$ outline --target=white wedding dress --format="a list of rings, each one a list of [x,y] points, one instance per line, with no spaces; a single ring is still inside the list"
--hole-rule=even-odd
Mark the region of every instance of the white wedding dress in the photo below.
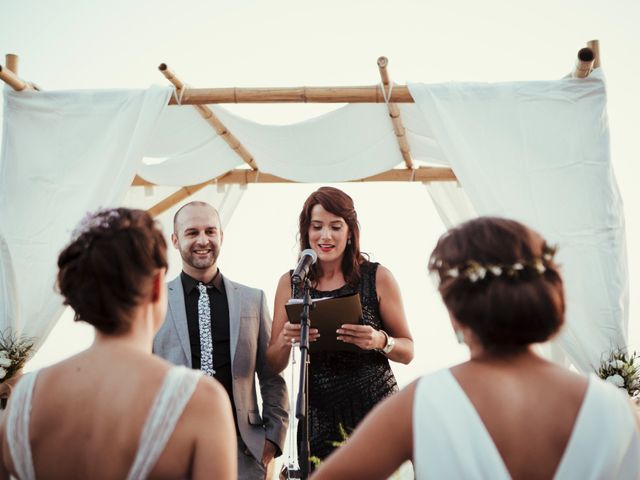
[[[165,447],[185,407],[192,395],[202,375],[202,371],[176,366],[169,369],[156,396],[143,428],[137,453],[127,478],[129,480],[141,480],[147,478]],[[29,426],[33,389],[38,372],[33,372],[23,377],[12,394],[11,405],[6,422],[6,430],[9,447],[14,466],[20,480],[36,480],[29,438]]]
[[[509,473],[498,451],[475,408],[449,369],[445,369],[423,377],[419,381],[415,392],[413,413],[414,465],[417,479],[486,479],[497,480],[510,479]],[[607,384],[592,374],[589,378],[588,388],[564,454],[553,478],[557,480],[573,479],[588,480],[602,479],[633,480],[640,479],[640,436],[632,409],[626,396],[616,388]]]

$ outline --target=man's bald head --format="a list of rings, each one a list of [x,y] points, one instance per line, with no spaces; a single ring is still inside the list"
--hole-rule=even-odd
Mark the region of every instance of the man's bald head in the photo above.
[[[221,229],[219,214],[217,210],[211,205],[205,202],[201,201],[192,201],[182,206],[175,214],[173,220],[173,227],[174,233],[177,237],[181,229],[181,225],[186,217],[188,217],[190,212],[195,208],[196,209],[209,210],[214,216],[217,223],[218,229],[222,230]]]

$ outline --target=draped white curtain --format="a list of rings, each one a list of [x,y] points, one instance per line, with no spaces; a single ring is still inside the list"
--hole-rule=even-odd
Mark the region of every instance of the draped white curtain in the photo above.
[[[478,214],[511,217],[530,225],[559,246],[558,261],[562,265],[567,303],[567,326],[557,341],[575,366],[589,372],[614,347],[626,347],[628,304],[628,279],[623,208],[610,160],[605,85],[601,70],[596,70],[586,79],[565,78],[557,81],[481,84],[477,83],[430,85],[409,85],[412,95],[430,126],[440,148]]]
[[[460,183],[428,185],[428,191],[447,227],[479,214],[501,215],[521,220],[560,245],[559,260],[563,266],[568,304],[566,329],[559,341],[573,363],[581,370],[591,370],[612,347],[626,345],[628,282],[622,205],[610,163],[604,78],[598,69],[586,79],[562,79],[544,82],[419,84],[409,85],[416,103],[399,105],[413,157],[418,161],[452,166]],[[198,184],[244,164],[191,106],[164,108],[169,91],[152,89],[147,92],[110,92],[6,93],[0,188],[0,249],[4,261],[0,275],[0,325],[17,325],[20,317],[26,331],[44,338],[60,307],[60,299],[52,293],[56,253],[68,238],[70,229],[87,210],[120,202],[135,172],[153,183],[177,186]],[[254,156],[260,171],[302,182],[341,182],[376,174],[403,163],[385,105],[349,105],[312,119],[289,125],[263,125],[240,117],[217,105],[211,108]],[[222,207],[223,224],[227,223],[244,190],[218,191],[216,199],[202,198]],[[150,206],[155,201],[138,199],[132,206]]]
[[[63,310],[61,297],[54,292],[57,257],[78,221],[88,212],[100,207],[119,205],[129,187],[141,161],[143,153],[159,116],[166,107],[171,90],[166,88],[153,88],[148,90],[126,91],[18,92],[4,89],[2,152],[0,159],[0,251],[2,258],[0,269],[0,329],[34,338],[38,347],[44,340]]]

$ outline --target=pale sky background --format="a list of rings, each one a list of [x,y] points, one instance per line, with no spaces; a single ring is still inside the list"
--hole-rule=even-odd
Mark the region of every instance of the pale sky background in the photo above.
[[[631,346],[640,347],[639,305],[634,293],[640,274],[640,257],[635,246],[640,240],[640,218],[633,210],[639,206],[637,152],[640,63],[640,3],[636,0],[597,1],[581,0],[522,2],[510,0],[392,1],[225,1],[23,0],[19,2],[0,1],[0,53],[20,54],[20,75],[47,90],[144,87],[167,83],[156,69],[164,61],[190,86],[211,87],[368,85],[380,82],[376,60],[382,54],[389,58],[389,72],[394,82],[495,81],[554,79],[570,73],[578,50],[595,37],[601,41],[602,64],[608,83],[609,114],[613,163],[626,211],[631,300],[629,334]],[[409,366],[392,365],[402,386],[423,373],[466,359],[466,350],[456,344],[443,307],[426,272],[427,257],[444,228],[423,185],[417,184],[336,184],[354,198],[362,227],[362,249],[391,270],[399,282],[416,345],[416,357]],[[296,263],[296,220],[304,200],[318,185],[250,185],[227,229],[220,262],[221,269],[229,278],[266,290],[271,309],[278,277]],[[31,369],[50,364],[85,348],[92,340],[90,327],[74,324],[66,314],[27,368]],[[242,105],[229,107],[234,112],[263,123],[286,124],[337,108],[331,105]],[[180,267],[174,255],[170,273],[176,275]]]

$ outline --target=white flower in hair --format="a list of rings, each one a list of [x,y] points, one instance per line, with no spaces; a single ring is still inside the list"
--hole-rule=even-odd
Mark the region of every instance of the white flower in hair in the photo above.
[[[541,259],[537,258],[534,262],[534,266],[536,270],[539,274],[543,274],[546,270],[546,269]]]
[[[479,266],[476,270],[479,279],[484,279],[486,275],[487,271],[485,267]]]
[[[0,357],[0,367],[10,367],[12,363],[11,359],[6,357]]]
[[[502,273],[502,268],[499,266],[490,266],[489,269],[494,276],[500,276]]]
[[[617,374],[615,374],[606,378],[605,381],[611,383],[617,387],[622,388],[624,387],[625,382],[623,377]]]
[[[522,263],[516,262],[518,263],[514,263],[512,267],[514,269],[512,270],[518,271],[523,270],[524,266],[523,267]]]
[[[459,276],[459,272],[457,268],[451,268],[453,269],[449,269],[446,273],[446,275],[453,278],[457,278]]]
[[[5,378],[7,374],[7,370],[1,367],[0,368],[0,379],[4,379]]]
[[[610,366],[614,368],[623,369],[625,366],[625,364],[622,360],[616,359],[609,362],[609,366]]]

